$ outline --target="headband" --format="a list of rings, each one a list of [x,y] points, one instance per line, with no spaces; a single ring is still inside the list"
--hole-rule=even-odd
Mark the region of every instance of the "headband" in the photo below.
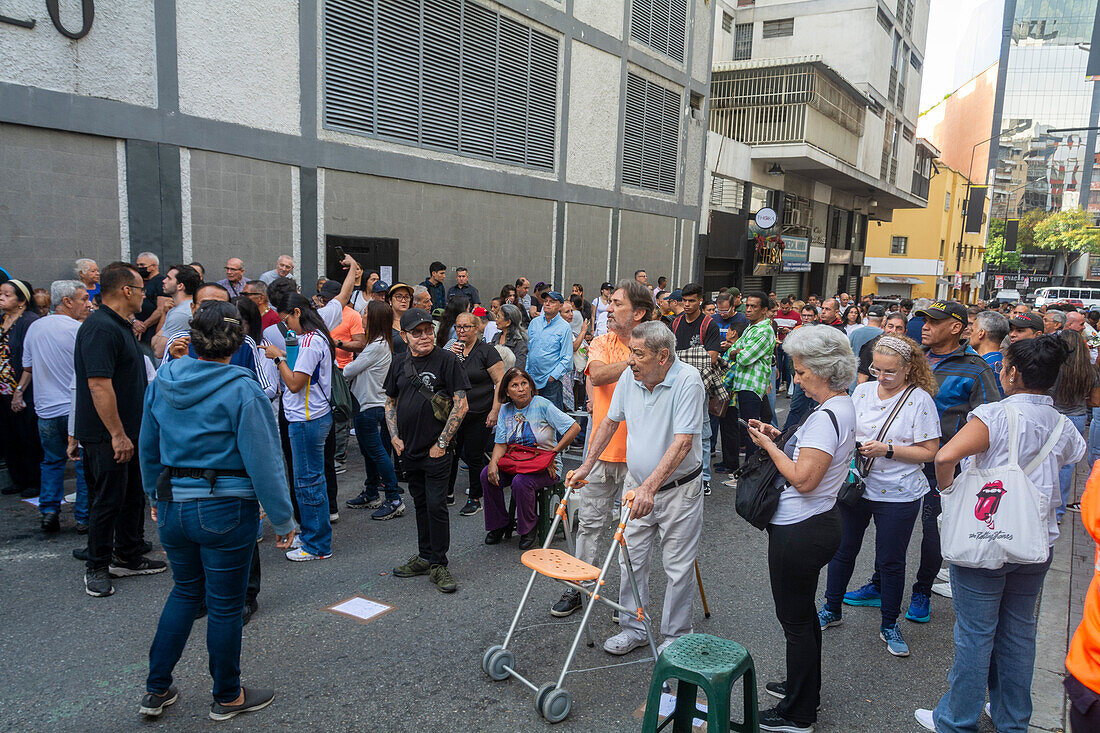
[[[21,281],[17,279],[10,279],[8,282],[18,289],[24,296],[25,301],[31,302],[32,296],[27,286]]]
[[[894,336],[884,335],[879,340],[877,345],[889,348],[899,353],[903,358],[907,362],[911,360],[912,352],[911,347],[904,341]]]

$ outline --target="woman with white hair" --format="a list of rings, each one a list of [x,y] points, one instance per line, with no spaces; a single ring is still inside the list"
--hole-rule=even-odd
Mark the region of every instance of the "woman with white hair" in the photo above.
[[[88,293],[90,300],[94,303],[100,291],[100,274],[98,266],[94,260],[87,258],[81,258],[76,260],[74,270],[76,275],[84,285]]]
[[[757,420],[749,420],[749,433],[755,444],[767,453],[779,471],[782,490],[778,508],[769,526],[768,559],[773,601],[786,638],[786,680],[766,684],[765,691],[781,700],[777,706],[761,713],[760,729],[767,731],[812,731],[820,701],[821,671],[821,629],[818,622],[815,598],[820,572],[834,556],[841,542],[841,519],[835,500],[846,477],[855,445],[855,409],[846,389],[856,376],[856,360],[845,333],[832,327],[814,325],[796,329],[785,338],[782,349],[792,358],[794,380],[819,407],[811,413],[781,449],[776,444],[780,430]]]

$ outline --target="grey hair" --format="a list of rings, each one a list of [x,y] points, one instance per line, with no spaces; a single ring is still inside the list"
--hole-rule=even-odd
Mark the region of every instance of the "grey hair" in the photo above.
[[[75,261],[74,273],[78,278],[89,269],[92,264],[96,264],[94,259],[87,258],[80,258]]]
[[[412,298],[415,299],[424,293],[427,293],[428,291],[426,287],[422,285],[415,285],[413,290]]]
[[[63,298],[73,298],[75,294],[78,290],[86,290],[86,286],[83,282],[75,280],[57,280],[52,283],[50,289],[51,302],[55,308],[61,304]]]
[[[856,378],[857,362],[847,337],[841,330],[829,325],[811,325],[798,328],[787,335],[782,346],[784,352],[800,361],[803,366],[813,374],[826,380],[830,387],[837,391],[845,391]]]
[[[911,312],[915,313],[919,311],[927,308],[931,305],[933,301],[928,298],[917,298],[913,303],[911,310]]]
[[[156,254],[152,252],[146,251],[138,254],[137,258],[146,258],[152,260],[154,264],[159,267],[159,258]]]
[[[975,323],[976,328],[985,330],[988,339],[995,343],[1000,344],[1004,338],[1008,335],[1010,328],[1008,320],[1004,315],[996,311],[983,311],[976,316]]]
[[[676,340],[671,330],[662,321],[648,321],[635,326],[631,333],[632,337],[644,340],[646,350],[657,355],[663,349],[667,349],[670,356],[670,363],[676,360]]]
[[[1061,327],[1062,327],[1066,324],[1067,318],[1066,314],[1063,310],[1047,310],[1047,315]]]
[[[510,303],[506,303],[501,306],[501,311],[504,316],[509,322],[509,326],[505,336],[506,339],[512,339],[519,338],[527,342],[527,331],[522,327],[523,319],[522,311],[515,305]]]

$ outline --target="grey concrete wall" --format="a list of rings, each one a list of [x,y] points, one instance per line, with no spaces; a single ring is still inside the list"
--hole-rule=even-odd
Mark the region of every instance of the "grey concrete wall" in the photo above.
[[[292,193],[292,167],[244,157],[192,150],[190,162],[191,190],[191,238],[193,258],[204,264],[211,279],[223,279],[225,261],[232,256],[243,258],[246,277],[254,278],[273,267],[278,254],[293,252]]]
[[[667,276],[672,284],[674,278],[676,227],[678,222],[675,218],[624,210],[621,215],[617,267],[617,277],[632,277],[635,270],[646,269],[651,285],[655,285],[659,276]]]
[[[0,263],[15,276],[29,280],[35,286],[47,287],[52,280],[73,277],[72,265],[76,258],[91,257],[102,267],[121,255],[116,141],[108,138],[58,132],[0,123]]]
[[[329,170],[324,171],[324,232],[337,235],[394,238],[399,240],[398,277],[413,285],[425,280],[429,263],[438,259],[448,266],[447,286],[454,284],[454,266],[468,266],[471,280],[486,300],[506,282],[513,282],[522,273],[534,282],[548,278],[552,272],[554,201],[514,196]]]
[[[564,253],[564,279],[560,286],[568,290],[561,291],[568,295],[573,283],[583,284],[586,297],[591,300],[599,294],[599,286],[606,279],[608,272],[610,221],[611,209],[577,204],[568,204],[566,212],[566,235]]]

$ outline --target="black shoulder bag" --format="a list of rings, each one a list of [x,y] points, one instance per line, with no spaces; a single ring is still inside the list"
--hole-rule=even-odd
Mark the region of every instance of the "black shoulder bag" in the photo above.
[[[847,478],[840,488],[837,497],[837,501],[849,507],[854,507],[862,496],[866,488],[865,479],[869,474],[875,458],[866,459],[859,455],[857,451],[853,458]],[[916,387],[911,385],[907,388],[882,426],[875,440],[881,443],[889,428]]]
[[[405,378],[415,385],[420,394],[430,403],[434,418],[445,425],[453,406],[453,398],[440,392],[432,393],[425,385],[419,374],[411,362],[411,354],[407,354],[405,360],[403,369]]]

